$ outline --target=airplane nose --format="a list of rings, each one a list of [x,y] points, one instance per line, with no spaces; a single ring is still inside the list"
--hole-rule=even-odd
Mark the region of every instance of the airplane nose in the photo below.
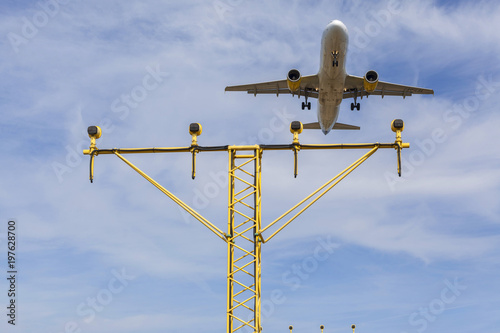
[[[329,130],[323,130],[321,131],[325,134],[323,135],[327,135],[329,132]]]
[[[345,31],[347,31],[347,27],[339,20],[334,20],[328,25],[331,27],[340,28]]]

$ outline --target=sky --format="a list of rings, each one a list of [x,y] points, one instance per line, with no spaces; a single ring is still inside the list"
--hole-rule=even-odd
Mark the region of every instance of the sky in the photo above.
[[[224,86],[282,79],[292,67],[309,76],[319,71],[321,32],[334,19],[342,20],[349,30],[347,73],[360,76],[375,69],[383,81],[435,89],[435,95],[362,99],[360,111],[350,111],[351,99],[342,102],[339,122],[361,126],[361,131],[331,131],[326,137],[319,131],[305,131],[299,136],[302,144],[395,142],[389,123],[397,117],[406,121],[402,139],[412,147],[403,151],[403,177],[397,178],[395,151],[380,150],[262,249],[262,326],[264,332],[306,332],[350,332],[353,323],[358,333],[498,332],[500,323],[500,157],[498,148],[500,119],[500,4],[496,1],[251,1],[241,0],[189,1],[3,0],[0,5],[0,149],[2,158],[0,184],[0,326],[0,332],[223,332],[226,328],[226,245],[116,157],[102,154],[95,159],[94,184],[89,183],[89,158],[81,153],[91,144],[86,132],[90,125],[100,125],[104,131],[97,143],[98,148],[173,147],[190,146],[189,123],[198,122],[204,126],[199,145],[291,143],[290,121],[315,122],[317,101],[312,99],[312,110],[301,110],[301,100],[287,96],[253,96],[242,93],[224,93]],[[224,231],[227,225],[227,153],[198,153],[196,180],[192,180],[190,154],[130,155],[126,157]],[[362,155],[363,151],[299,151],[299,175],[293,179],[293,152],[264,152],[262,182],[262,223],[266,225]],[[9,324],[8,235],[9,221],[14,221],[16,236],[16,326]]]

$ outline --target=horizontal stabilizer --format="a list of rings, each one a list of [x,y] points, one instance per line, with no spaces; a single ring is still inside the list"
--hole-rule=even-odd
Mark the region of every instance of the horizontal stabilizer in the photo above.
[[[321,129],[320,124],[319,126],[319,122],[314,122],[316,123],[311,123],[303,124],[303,129]]]
[[[360,127],[357,126],[340,123],[335,123],[335,124],[332,129],[335,130],[360,130]],[[314,122],[316,123],[311,123],[303,124],[303,129],[321,129],[319,122]]]
[[[351,125],[340,123],[337,122],[333,127],[333,130],[360,130],[360,127],[358,126]]]

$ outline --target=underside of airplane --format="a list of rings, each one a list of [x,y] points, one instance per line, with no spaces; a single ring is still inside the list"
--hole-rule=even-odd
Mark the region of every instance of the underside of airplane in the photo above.
[[[435,94],[432,89],[421,88],[379,81],[379,74],[373,70],[368,70],[363,77],[346,74],[345,68],[348,40],[348,32],[344,24],[338,20],[334,20],[328,25],[323,33],[321,49],[321,62],[318,74],[304,76],[296,69],[290,70],[284,80],[266,82],[232,86],[225,87],[225,91],[244,91],[255,96],[259,94],[274,94],[278,96],[282,94],[289,94],[293,96],[304,97],[302,104],[302,109],[311,109],[311,104],[307,99],[312,98],[318,99],[318,109],[317,114],[318,122],[303,125],[305,129],[321,129],[325,135],[332,129],[357,130],[361,129],[357,126],[338,123],[339,107],[343,99],[353,98],[351,105],[351,110],[360,110],[358,99],[372,95],[384,97],[389,96],[400,96],[405,98],[414,94]]]

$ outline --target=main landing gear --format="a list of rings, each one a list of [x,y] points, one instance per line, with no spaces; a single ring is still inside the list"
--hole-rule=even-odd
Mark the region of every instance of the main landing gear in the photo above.
[[[354,111],[352,110],[357,109],[358,112],[360,109],[360,103],[357,103],[357,89],[355,89],[354,92],[354,103],[351,103],[351,111]]]
[[[304,92],[305,102],[302,102],[302,110],[303,110],[307,107],[308,110],[312,109],[311,108],[311,104],[312,103],[308,102],[308,88],[306,88]]]
[[[337,60],[339,52],[340,51],[334,51],[330,54],[332,54],[333,58],[332,66],[334,67],[338,67],[339,63],[338,62],[338,58]]]

